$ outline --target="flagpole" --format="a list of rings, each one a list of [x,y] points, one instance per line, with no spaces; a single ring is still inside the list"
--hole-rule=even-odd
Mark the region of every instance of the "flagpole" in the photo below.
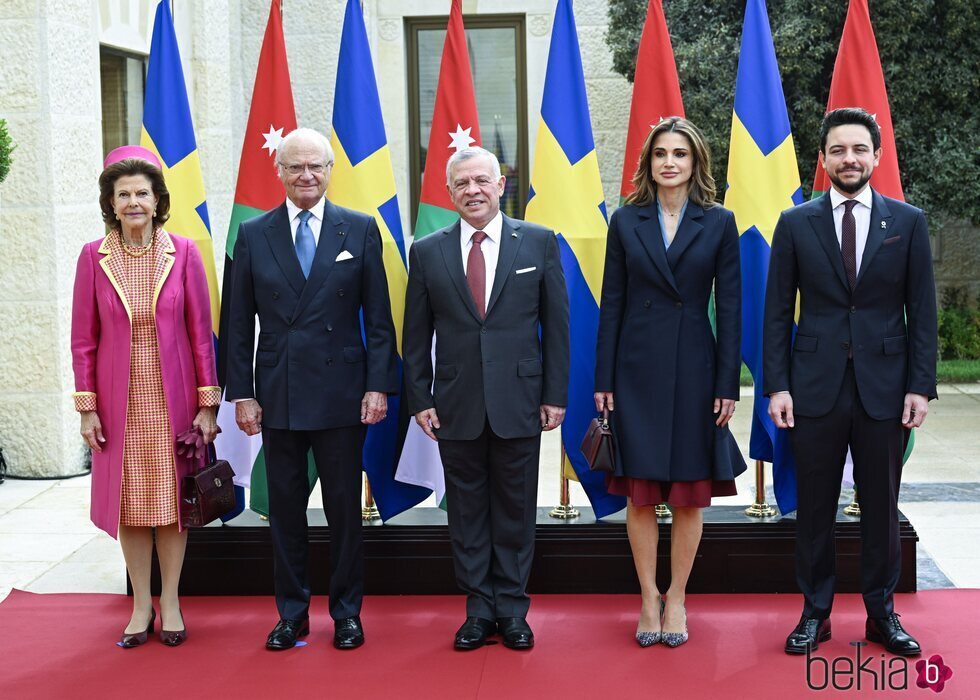
[[[745,514],[751,517],[760,518],[774,517],[778,512],[765,502],[765,463],[761,460],[756,460],[756,494],[754,503],[745,510]]]
[[[372,494],[369,480],[366,472],[363,476],[363,492],[362,521],[371,522],[376,521],[381,519],[379,511],[376,505]]]
[[[559,503],[549,512],[549,516],[558,519],[573,519],[579,517],[580,513],[577,509],[570,505],[569,481],[564,472],[564,467],[566,460],[566,455],[564,446],[562,443],[560,454],[559,481]]]

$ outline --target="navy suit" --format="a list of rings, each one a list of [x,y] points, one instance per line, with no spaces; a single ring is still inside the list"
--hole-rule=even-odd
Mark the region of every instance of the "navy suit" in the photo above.
[[[307,537],[306,507],[308,499],[307,454],[312,449],[323,488],[324,507],[331,530],[331,558],[330,611],[335,620],[359,614],[363,587],[360,505],[361,452],[365,433],[359,406],[366,391],[398,393],[398,378],[395,357],[395,338],[378,228],[374,218],[327,202],[309,278],[305,279],[293,244],[286,204],[240,224],[234,255],[232,298],[230,307],[227,399],[256,398],[263,410],[262,427],[269,487],[270,522],[275,553],[277,602],[282,619],[301,620],[308,616],[310,590],[306,567]],[[256,316],[261,326],[256,347],[254,340]]]
[[[932,262],[925,218],[921,210],[873,192],[868,236],[853,291],[849,286],[828,195],[783,212],[774,232],[766,296],[764,327],[764,393],[790,391],[796,425],[790,433],[797,469],[797,577],[805,599],[804,615],[822,619],[829,616],[834,592],[834,528],[844,462],[849,443],[854,461],[854,475],[862,510],[862,588],[869,617],[880,618],[892,613],[892,597],[900,571],[897,505],[906,432],[900,424],[906,392],[936,398],[937,319]],[[794,341],[792,334],[798,292],[801,312]]]

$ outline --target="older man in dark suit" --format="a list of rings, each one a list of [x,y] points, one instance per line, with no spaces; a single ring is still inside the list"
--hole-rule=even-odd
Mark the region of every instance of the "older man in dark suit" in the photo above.
[[[893,595],[901,570],[897,504],[907,430],[921,425],[936,394],[937,312],[928,232],[923,211],[875,192],[868,184],[881,152],[880,130],[873,116],[861,109],[847,108],[829,112],[822,123],[820,161],[833,185],[827,195],[782,213],[774,233],[766,296],[764,330],[764,392],[770,396],[769,412],[778,428],[788,428],[798,471],[797,578],[805,598],[802,618],[786,641],[785,652],[804,655],[829,638],[835,575],[834,528],[845,456],[850,444],[854,463],[854,478],[861,502],[862,590],[867,614],[866,637],[898,655],[919,655],[920,645],[904,630],[893,608]],[[795,340],[792,334],[798,292],[801,306]]]
[[[334,645],[342,650],[356,648],[365,641],[359,615],[363,592],[363,564],[360,507],[362,450],[367,425],[380,421],[387,412],[387,394],[398,392],[394,333],[378,226],[372,217],[334,205],[324,197],[334,156],[325,136],[309,129],[299,129],[286,136],[278,147],[277,167],[288,196],[284,204],[241,224],[234,252],[233,293],[229,323],[227,397],[235,401],[238,426],[249,435],[262,431],[268,479],[270,524],[274,552],[276,599],[280,619],[265,643],[270,650],[288,649],[309,632],[310,587],[307,566],[308,453],[311,449],[323,488],[323,506],[331,531],[330,613],[334,620]],[[261,326],[256,346],[254,335],[256,316]]]
[[[529,649],[535,641],[525,617],[530,604],[526,589],[533,554],[541,430],[554,430],[564,420],[569,366],[569,310],[557,239],[552,231],[507,217],[498,208],[505,181],[495,155],[476,147],[457,151],[447,163],[447,187],[462,220],[417,242],[411,247],[404,330],[404,363],[408,406],[425,433],[438,443],[445,471],[448,518],[457,582],[467,595],[467,618],[453,642],[458,651],[479,648],[498,630],[509,648]],[[431,350],[435,332],[434,384]]]

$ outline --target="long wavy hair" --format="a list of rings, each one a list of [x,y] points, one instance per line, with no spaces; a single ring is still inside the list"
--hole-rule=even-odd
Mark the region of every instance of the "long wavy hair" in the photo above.
[[[689,184],[688,199],[705,209],[715,206],[716,186],[711,173],[711,162],[710,149],[701,131],[689,120],[674,115],[663,119],[651,131],[644,142],[636,169],[632,180],[635,190],[626,198],[626,203],[642,206],[654,202],[657,195],[657,185],[652,175],[651,166],[655,141],[662,134],[672,132],[682,134],[688,142],[693,159],[692,175]]]

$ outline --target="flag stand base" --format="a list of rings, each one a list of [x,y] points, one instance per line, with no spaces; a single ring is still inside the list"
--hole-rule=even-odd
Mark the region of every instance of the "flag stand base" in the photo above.
[[[664,503],[660,503],[655,508],[655,514],[658,520],[664,520],[672,518],[672,514],[668,506]]]
[[[861,509],[858,500],[857,490],[855,486],[852,497],[852,502],[842,510],[846,516],[861,518]]]
[[[763,460],[756,460],[756,497],[755,502],[745,509],[745,515],[755,518],[769,518],[777,515],[778,511],[765,502],[765,493],[766,495],[764,464]]]

